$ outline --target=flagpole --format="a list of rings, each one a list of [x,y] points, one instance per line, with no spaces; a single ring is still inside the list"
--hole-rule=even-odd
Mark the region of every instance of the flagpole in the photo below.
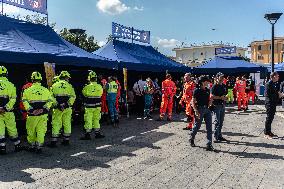
[[[3,0],[1,0],[2,8],[2,13],[1,11],[2,15],[4,15],[4,11],[3,13],[4,9],[3,4]]]

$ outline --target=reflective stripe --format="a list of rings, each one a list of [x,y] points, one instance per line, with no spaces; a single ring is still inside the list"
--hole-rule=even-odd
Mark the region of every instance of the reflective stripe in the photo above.
[[[9,96],[7,95],[0,95],[1,98],[9,98]]]
[[[72,95],[64,94],[58,94],[53,96],[57,97],[70,97]]]
[[[6,143],[0,143],[1,148],[2,147],[6,146]]]
[[[63,136],[66,137],[70,137],[72,135],[69,133],[64,133]]]
[[[51,140],[52,141],[56,142],[58,139],[57,137],[52,137]]]
[[[28,102],[32,103],[45,102],[52,101],[50,100],[32,100]]]
[[[0,139],[5,139],[5,136],[0,136]]]
[[[92,129],[86,129],[86,133],[91,133]]]
[[[14,145],[16,145],[20,144],[20,140],[16,140],[18,141],[14,142]]]
[[[59,134],[52,134],[52,137],[58,138],[59,136]]]
[[[38,148],[40,148],[44,145],[38,142],[37,143]]]

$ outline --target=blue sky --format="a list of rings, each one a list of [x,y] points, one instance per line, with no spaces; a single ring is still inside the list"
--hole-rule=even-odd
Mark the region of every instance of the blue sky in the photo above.
[[[111,22],[117,22],[124,25],[151,31],[151,40],[153,46],[158,46],[160,51],[168,55],[173,55],[172,48],[179,45],[183,42],[189,45],[194,43],[198,44],[210,42],[222,41],[245,47],[253,40],[269,39],[271,35],[271,28],[268,22],[263,18],[265,13],[274,12],[284,12],[284,0],[79,0],[48,0],[48,9],[50,22],[56,22],[56,29],[60,29],[64,27],[71,28],[81,28],[86,29],[89,34],[94,35],[98,42],[103,43],[111,32]],[[276,25],[276,36],[284,36],[284,15]]]

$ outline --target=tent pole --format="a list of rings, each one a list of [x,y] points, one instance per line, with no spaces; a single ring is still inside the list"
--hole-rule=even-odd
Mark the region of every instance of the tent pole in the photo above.
[[[1,10],[2,17],[4,14],[4,9],[3,4],[3,0],[1,0],[2,8],[2,12]]]

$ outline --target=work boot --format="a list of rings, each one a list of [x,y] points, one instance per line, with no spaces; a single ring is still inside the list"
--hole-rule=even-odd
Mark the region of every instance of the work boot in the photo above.
[[[79,139],[81,140],[91,140],[91,136],[90,133],[85,133],[85,135],[84,136]]]
[[[23,148],[20,143],[16,145],[15,146],[14,152],[15,150],[15,152],[19,152],[23,150]]]
[[[63,140],[61,144],[65,146],[69,146],[70,144],[69,140]]]
[[[171,117],[167,117],[167,121],[172,121],[172,118]]]
[[[51,141],[47,146],[51,148],[56,148],[57,147],[56,143],[58,142],[54,141]]]
[[[206,149],[206,151],[215,151],[215,150],[212,145],[213,144],[207,144]]]
[[[106,137],[99,132],[96,132],[95,135],[96,140],[97,139]]]
[[[190,145],[191,147],[195,147],[196,146],[193,139],[190,139]]]
[[[0,155],[5,155],[6,153],[6,146],[1,146],[0,149]]]

